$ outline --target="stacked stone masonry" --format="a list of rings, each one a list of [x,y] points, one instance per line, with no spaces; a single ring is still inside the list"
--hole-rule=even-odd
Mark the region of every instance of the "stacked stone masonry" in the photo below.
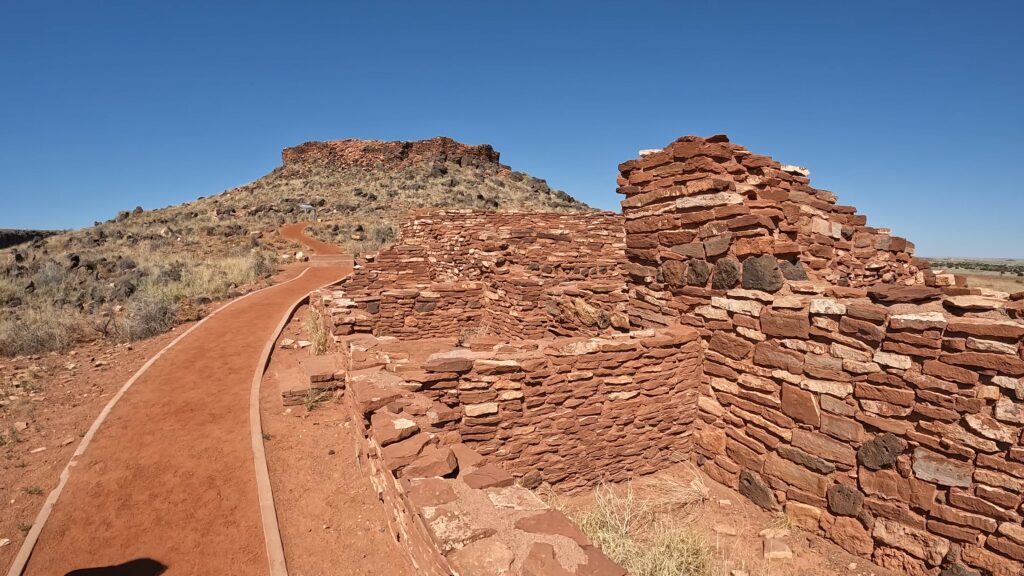
[[[829,192],[811,187],[806,169],[780,164],[718,137],[683,137],[665,148],[620,165],[623,214],[501,214],[472,211],[414,212],[401,228],[401,244],[380,252],[341,284],[316,293],[314,301],[337,341],[347,349],[352,397],[365,368],[416,399],[417,408],[386,402],[368,411],[368,446],[375,447],[373,419],[381,410],[410,413],[419,430],[430,430],[432,447],[463,446],[529,488],[545,481],[566,492],[658,471],[681,459],[692,459],[712,478],[739,490],[762,507],[786,513],[795,525],[822,534],[853,553],[908,575],[1020,575],[1024,569],[1024,297],[970,288],[913,257],[913,244],[875,227]],[[423,566],[452,562],[425,526],[430,520],[408,503],[409,486],[398,476],[380,473],[389,502],[402,502],[406,542],[424,541]],[[563,550],[553,556],[579,567],[576,552]],[[528,552],[517,550],[510,561],[516,566]]]
[[[422,384],[422,393],[462,414],[453,429],[479,452],[496,458],[518,477],[551,483],[566,492],[592,486],[603,480],[615,482],[658,471],[671,462],[685,460],[690,452],[700,376],[701,350],[698,335],[692,328],[680,327],[599,338],[568,338],[524,341],[496,344],[486,338],[468,342],[476,351],[463,349],[434,355],[420,366],[406,365],[399,369],[405,379]]]
[[[514,483],[515,479],[502,466],[463,443],[447,423],[469,418],[475,408],[453,409],[419,392],[421,384],[403,379],[392,371],[406,364],[405,360],[391,361],[397,356],[373,337],[358,337],[343,339],[344,363],[348,368],[346,400],[354,426],[363,433],[358,453],[388,513],[388,524],[397,542],[402,546],[419,574],[477,576],[500,574],[531,576],[624,576],[627,572],[610,560],[563,514],[550,508],[531,491]],[[444,360],[451,368],[458,357],[448,356]]]
[[[1020,575],[1024,558],[1024,435],[1024,353],[1021,297],[960,287],[953,276],[933,273],[911,256],[911,244],[871,227],[851,209],[836,205],[833,194],[810,187],[805,170],[756,155],[721,138],[685,137],[656,153],[620,165],[630,278],[630,318],[638,326],[657,326],[676,320],[698,328],[705,346],[695,459],[711,477],[736,488],[767,509],[784,510],[796,525],[821,533],[853,553],[907,574],[971,574],[966,567],[988,574]]]
[[[338,335],[360,332],[382,335],[436,337],[488,333],[508,339],[551,336],[592,335],[628,329],[626,283],[621,267],[625,262],[621,217],[612,213],[562,214],[517,214],[464,210],[417,212],[401,225],[401,244],[384,250],[362,266],[358,272],[330,291],[336,305],[328,309],[332,332]]]

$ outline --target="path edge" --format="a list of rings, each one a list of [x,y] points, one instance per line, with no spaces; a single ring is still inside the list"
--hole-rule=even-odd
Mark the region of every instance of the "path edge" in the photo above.
[[[311,290],[293,303],[283,315],[279,323],[267,342],[258,361],[252,380],[250,394],[250,433],[257,486],[258,498],[269,566],[270,576],[288,576],[287,564],[278,520],[264,444],[260,403],[261,387],[275,344],[297,309],[310,300],[310,292],[338,283],[350,274],[349,273]]]
[[[256,294],[298,280],[312,268],[307,267],[295,277],[280,283],[250,292],[220,306],[162,348],[141,366],[117,392],[103,408],[88,430],[69,460],[61,472],[57,486],[51,491],[35,519],[30,530],[7,572],[8,576],[22,576],[42,531],[70,476],[72,468],[78,463],[78,459],[84,454],[96,433],[119,401],[142,375],[161,357],[183,339],[201,326],[208,320],[234,304]]]

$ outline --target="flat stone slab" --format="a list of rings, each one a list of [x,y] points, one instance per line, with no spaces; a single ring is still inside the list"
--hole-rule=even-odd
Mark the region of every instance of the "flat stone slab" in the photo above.
[[[563,536],[572,540],[579,546],[590,546],[591,542],[563,513],[553,510],[549,510],[541,513],[521,518],[515,522],[515,527],[525,532],[539,534],[550,534]]]
[[[459,476],[469,487],[476,489],[481,489],[495,487],[506,487],[514,485],[514,477],[503,468],[494,464],[486,464],[464,475]]]
[[[299,361],[310,383],[317,383],[328,382],[343,378],[341,364],[337,355],[325,355],[321,356],[312,356]]]

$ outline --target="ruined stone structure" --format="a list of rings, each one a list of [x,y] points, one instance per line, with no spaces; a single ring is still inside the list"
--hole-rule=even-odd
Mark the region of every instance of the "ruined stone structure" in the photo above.
[[[541,556],[576,574],[621,573],[585,541],[573,548],[557,538],[523,547],[521,533],[463,518],[459,542],[440,533],[437,517],[447,526],[465,488],[457,483],[451,501],[423,504],[414,476],[464,483],[484,464],[504,481],[531,487],[545,481],[566,492],[647,474],[687,459],[765,508],[783,511],[797,524],[881,565],[913,575],[968,574],[967,568],[1002,575],[1019,575],[1024,565],[1024,350],[1024,298],[958,287],[953,276],[934,273],[912,256],[913,246],[838,203],[832,193],[810,187],[807,170],[756,155],[722,137],[686,137],[620,166],[623,214],[509,214],[457,211],[412,214],[402,227],[401,244],[383,251],[340,284],[314,295],[349,372],[346,378],[383,497],[414,560],[443,574],[471,542],[485,542],[522,573],[560,573],[538,569]]]
[[[377,335],[429,337],[460,336],[464,332],[490,333],[507,338],[597,334],[611,327],[626,330],[629,326],[625,311],[627,302],[626,281],[621,269],[625,263],[621,216],[610,213],[562,214],[499,213],[464,210],[417,212],[401,226],[403,244],[384,250],[344,284],[345,294],[353,303],[352,310],[337,308],[332,311],[336,334],[373,331]]]
[[[836,205],[833,194],[812,188],[803,169],[779,164],[719,138],[685,137],[656,153],[620,165],[630,282],[630,320],[642,327],[677,321],[698,327],[705,344],[696,459],[708,474],[770,509],[785,509],[796,524],[826,536],[853,553],[911,575],[937,574],[940,565],[962,563],[994,574],[1019,575],[1024,555],[1021,503],[1024,473],[1024,381],[1022,304],[955,287],[952,276],[936,276],[911,257],[911,244],[867,225],[852,209]]]

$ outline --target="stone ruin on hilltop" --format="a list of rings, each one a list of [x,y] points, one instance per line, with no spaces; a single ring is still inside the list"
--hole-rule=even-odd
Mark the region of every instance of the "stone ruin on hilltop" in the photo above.
[[[525,574],[624,574],[559,513],[548,510],[528,489],[545,482],[569,492],[648,474],[687,460],[764,508],[787,513],[793,524],[829,538],[852,553],[914,576],[967,567],[993,574],[1020,574],[1024,560],[1024,438],[1023,301],[964,287],[951,275],[935,273],[912,255],[912,244],[875,227],[829,192],[810,187],[807,171],[750,152],[722,137],[686,137],[619,166],[623,213],[537,214],[448,211],[414,213],[402,224],[400,244],[382,251],[343,281],[312,296],[335,340],[336,354],[319,359],[315,387],[346,386],[346,402],[366,441],[360,448],[398,539],[424,574],[475,574],[498,565]]]

